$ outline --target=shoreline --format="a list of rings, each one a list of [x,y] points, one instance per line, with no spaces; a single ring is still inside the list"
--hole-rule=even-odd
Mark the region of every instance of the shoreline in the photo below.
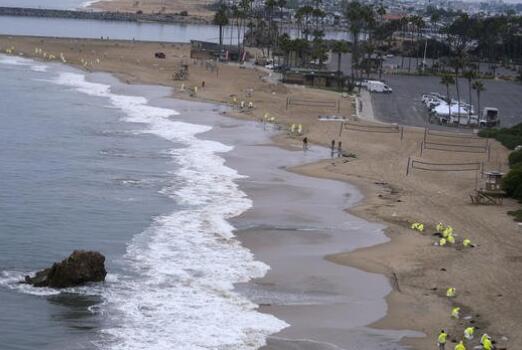
[[[519,307],[510,303],[514,298],[512,286],[518,286],[519,268],[509,258],[517,254],[515,249],[520,241],[516,226],[504,212],[517,205],[510,201],[506,201],[504,208],[473,207],[461,204],[472,177],[464,175],[454,176],[417,175],[405,180],[402,168],[403,154],[414,154],[419,146],[415,143],[421,133],[415,128],[408,128],[404,142],[399,144],[392,138],[346,132],[343,143],[366,161],[337,159],[316,164],[309,164],[296,170],[317,177],[327,177],[354,183],[365,193],[365,199],[351,210],[361,217],[384,223],[389,227],[386,233],[391,239],[390,243],[352,252],[327,256],[329,260],[372,271],[384,271],[396,287],[388,297],[389,311],[384,319],[375,323],[377,327],[390,323],[395,327],[419,330],[427,334],[427,338],[405,339],[405,343],[421,349],[433,345],[434,334],[441,328],[450,328],[456,339],[462,325],[453,323],[449,320],[450,301],[442,297],[443,290],[455,280],[460,281],[459,289],[463,293],[454,301],[472,309],[478,314],[485,315],[486,321],[479,323],[490,326],[487,332],[499,338],[507,333],[511,346],[520,340],[520,333],[516,332],[512,321],[519,318]],[[439,221],[445,221],[461,232],[468,232],[473,241],[480,245],[472,251],[462,253],[457,250],[433,248],[433,239],[410,231],[408,227],[412,220],[418,220],[433,225]],[[303,111],[297,111],[306,127],[305,133],[315,143],[327,146],[329,138],[337,134],[338,127],[317,122],[316,117]],[[180,84],[165,81],[151,75],[132,75],[113,66],[113,73],[125,82],[175,86]],[[215,103],[228,103],[233,88],[222,88],[220,92],[204,91],[195,98]],[[495,161],[504,162],[507,154],[506,150],[495,143],[493,153]],[[233,112],[231,116],[246,119],[259,119],[260,112],[254,110],[254,115]],[[486,282],[493,287],[485,293],[475,293],[475,288]],[[292,88],[277,85],[270,87],[268,91],[278,91],[277,96]],[[481,246],[488,246],[490,261],[483,261]],[[214,84],[209,76],[199,72],[192,81],[192,85],[203,77]],[[302,93],[330,96],[334,94],[300,89]],[[195,100],[185,93],[175,93],[174,97]],[[287,144],[300,146],[298,139],[286,139]],[[220,66],[227,73],[233,72],[234,67]],[[245,73],[236,68],[234,74],[242,78]],[[480,303],[495,296],[496,303]],[[109,66],[100,67],[100,71],[111,71]],[[498,270],[497,266],[503,266],[505,271],[489,273]],[[272,105],[278,97],[268,97]],[[285,120],[295,120],[291,112]],[[498,279],[506,282],[502,285],[495,284]],[[275,143],[280,143],[285,137],[278,137]],[[441,265],[449,273],[440,273]],[[270,104],[261,107],[268,109]]]

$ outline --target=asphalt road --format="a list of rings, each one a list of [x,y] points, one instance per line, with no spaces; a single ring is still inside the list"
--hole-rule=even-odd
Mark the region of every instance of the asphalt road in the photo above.
[[[421,101],[422,93],[437,92],[446,95],[446,87],[440,83],[440,78],[436,77],[393,75],[387,75],[382,77],[393,90],[392,94],[372,94],[372,101],[375,117],[381,121],[416,126],[424,126],[428,111]],[[483,80],[486,90],[481,93],[481,108],[488,107],[498,108],[501,120],[501,126],[508,127],[522,122],[522,83],[509,81],[493,80]],[[459,82],[462,100],[469,101],[468,82],[462,78]],[[472,102],[477,110],[477,98],[474,90],[472,90]],[[451,96],[456,99],[456,91],[453,85],[451,89]]]

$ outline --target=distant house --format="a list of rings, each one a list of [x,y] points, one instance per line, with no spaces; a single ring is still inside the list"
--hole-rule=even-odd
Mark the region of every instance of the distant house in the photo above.
[[[400,13],[390,13],[384,15],[383,18],[384,21],[393,21],[400,20],[408,15]]]

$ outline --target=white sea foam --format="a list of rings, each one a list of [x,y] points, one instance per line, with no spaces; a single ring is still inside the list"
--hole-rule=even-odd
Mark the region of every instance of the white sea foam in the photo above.
[[[48,296],[57,295],[63,292],[66,293],[72,293],[86,295],[98,295],[102,294],[103,286],[99,284],[95,284],[87,286],[76,287],[70,288],[66,288],[59,290],[51,288],[41,287],[34,287],[31,285],[23,283],[26,275],[34,275],[36,271],[27,272],[13,271],[0,271],[0,287],[8,288],[26,294],[41,296]],[[106,278],[106,282],[117,281],[117,276],[112,274],[107,274]]]
[[[85,9],[85,8],[89,7],[94,4],[101,1],[102,0],[88,0],[90,1],[85,1],[81,3],[80,7],[81,9]]]
[[[157,217],[146,231],[136,236],[128,246],[124,260],[130,271],[116,281],[108,284],[104,296],[106,301],[101,310],[111,318],[112,327],[104,330],[99,346],[105,349],[170,349],[257,349],[265,343],[266,336],[285,328],[287,324],[270,315],[257,312],[257,306],[234,290],[233,284],[264,276],[269,267],[261,262],[255,261],[250,251],[241,246],[232,233],[234,229],[227,220],[240,214],[253,205],[233,180],[243,177],[234,170],[224,165],[225,160],[218,154],[231,151],[232,147],[213,141],[197,138],[198,134],[208,131],[212,127],[176,121],[169,118],[177,114],[174,110],[150,106],[146,98],[113,94],[109,85],[87,82],[84,75],[73,73],[63,73],[54,81],[90,95],[109,98],[114,106],[125,112],[127,121],[144,124],[143,132],[155,134],[184,147],[173,149],[169,152],[179,168],[172,175],[175,185],[163,189],[163,193],[172,197],[181,205],[182,209],[165,216]]]
[[[42,296],[56,295],[61,293],[58,290],[49,288],[36,288],[28,284],[23,283],[25,275],[32,274],[30,273],[25,273],[17,271],[0,271],[0,286],[15,290],[27,294]]]
[[[32,65],[31,68],[31,70],[38,72],[46,72],[48,70],[48,66],[44,65]]]
[[[49,66],[41,64],[36,64],[36,61],[16,56],[12,56],[0,55],[0,64],[12,65],[17,66],[26,66],[30,67],[31,70],[38,72],[46,72]]]

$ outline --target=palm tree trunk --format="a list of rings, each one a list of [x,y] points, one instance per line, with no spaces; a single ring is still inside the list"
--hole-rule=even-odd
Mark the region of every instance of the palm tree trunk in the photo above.
[[[457,123],[458,125],[456,126],[460,127],[461,110],[460,99],[460,92],[458,78],[458,70],[456,70],[456,75],[455,84],[457,96],[458,115]]]
[[[451,118],[451,100],[449,88],[449,84],[446,85],[447,89],[447,93],[448,105],[448,114],[450,120]]]
[[[470,79],[468,80],[469,96],[469,103],[471,107],[472,105],[472,79]],[[469,114],[468,112],[469,118],[471,115],[471,108],[469,108]],[[469,120],[468,118],[468,122],[469,124]]]
[[[238,17],[237,22],[237,34],[238,52],[238,62],[242,61],[241,60],[241,42],[240,38],[242,23],[242,21],[240,17]]]
[[[479,121],[481,116],[480,114],[481,112],[481,106],[480,102],[481,102],[480,100],[481,94],[480,90],[477,90],[477,103],[478,109],[477,113],[479,117]]]
[[[342,87],[341,80],[341,61],[342,53],[340,52],[338,52],[338,57],[337,74],[338,78],[337,80],[339,92],[341,89],[341,85]]]

